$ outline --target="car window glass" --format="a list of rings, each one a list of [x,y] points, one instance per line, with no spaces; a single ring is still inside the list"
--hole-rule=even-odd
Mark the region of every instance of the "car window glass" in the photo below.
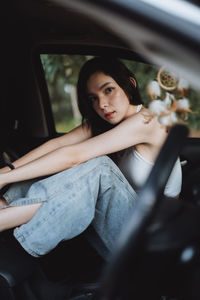
[[[76,86],[79,72],[81,67],[91,56],[73,55],[41,54],[40,56],[45,73],[45,77],[46,81],[53,114],[55,125],[56,131],[59,133],[63,132],[67,132],[75,127],[81,123],[81,117],[78,108],[77,103]]]
[[[77,55],[55,54],[41,54],[40,56],[45,73],[45,76],[55,124],[55,128],[58,133],[67,132],[81,123],[81,117],[78,109],[76,87],[80,69],[85,62],[93,56]],[[173,96],[175,100],[179,100],[183,98],[189,100],[189,109],[187,108],[185,112],[175,111],[182,122],[186,122],[190,128],[192,138],[193,137],[200,137],[200,120],[199,115],[200,107],[199,94],[191,89],[189,85],[182,86],[182,90],[178,90],[178,86],[174,89],[169,90],[169,87],[161,85],[161,94],[153,97],[148,87],[152,81],[158,81],[158,74],[162,68],[150,65],[146,63],[130,60],[123,59],[123,61],[136,77],[138,82],[141,97],[144,102],[145,106],[149,106],[152,101],[160,99],[162,102],[168,94]],[[171,110],[176,110],[177,107],[172,100]]]

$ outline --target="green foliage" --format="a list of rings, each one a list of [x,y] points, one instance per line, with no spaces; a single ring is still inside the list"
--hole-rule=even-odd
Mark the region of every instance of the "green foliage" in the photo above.
[[[189,127],[195,131],[199,130],[200,128],[200,94],[191,89],[189,89],[188,94],[188,96],[187,96],[190,101],[191,106],[191,110],[195,113],[190,113],[188,114],[188,118],[187,123]]]
[[[70,116],[69,116],[65,118],[61,121],[56,123],[56,128],[57,132],[68,132],[81,123],[79,121],[79,124],[76,123],[75,120],[72,115]]]
[[[90,56],[76,55],[67,55],[41,54],[41,59],[44,70],[49,94],[52,106],[53,113],[55,121],[56,129],[59,133],[64,130],[67,131],[75,126],[79,120],[73,120],[73,113],[70,92],[65,91],[65,86],[68,85],[68,86],[72,85],[76,86],[79,72],[81,67]],[[63,125],[66,124],[66,126]]]
[[[76,55],[62,55],[48,54],[45,54],[41,55],[41,60],[44,68],[46,79],[49,85],[50,84],[55,84],[59,77],[60,78],[64,79],[65,83],[68,83],[76,85],[78,76],[78,74],[82,65],[90,58],[90,56]]]

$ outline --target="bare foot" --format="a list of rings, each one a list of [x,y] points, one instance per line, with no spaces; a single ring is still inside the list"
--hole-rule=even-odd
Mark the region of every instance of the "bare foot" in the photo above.
[[[6,200],[2,197],[0,199],[0,209],[2,209],[2,207],[7,205],[7,204]]]

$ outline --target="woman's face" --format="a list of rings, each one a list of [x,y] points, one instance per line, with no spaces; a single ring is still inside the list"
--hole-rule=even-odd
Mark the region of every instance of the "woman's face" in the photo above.
[[[87,85],[88,101],[90,101],[93,108],[100,117],[105,120],[111,124],[116,124],[128,117],[132,115],[135,111],[134,106],[129,103],[129,100],[123,89],[121,88],[113,78],[101,72],[97,72],[92,74],[88,80]]]

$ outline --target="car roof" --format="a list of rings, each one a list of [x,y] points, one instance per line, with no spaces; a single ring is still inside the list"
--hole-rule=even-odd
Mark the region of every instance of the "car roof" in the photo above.
[[[65,8],[56,1],[32,0],[23,1],[23,0],[18,1],[10,1],[4,6],[5,13],[4,15],[9,16],[3,21],[10,33],[15,31],[19,35],[25,32],[31,36],[27,36],[27,41],[31,38],[33,43],[39,43],[40,41],[52,43],[58,41],[65,43],[66,41],[86,44],[98,45],[102,46],[105,45],[113,47],[115,46],[120,47],[127,47],[126,43],[117,36],[106,30],[96,22],[93,20],[91,27],[91,19],[74,9],[69,7]]]

